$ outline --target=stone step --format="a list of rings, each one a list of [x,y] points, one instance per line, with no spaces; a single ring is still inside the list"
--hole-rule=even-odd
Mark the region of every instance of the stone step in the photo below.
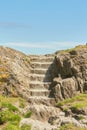
[[[35,61],[42,62],[51,62],[56,58],[54,56],[46,57],[47,56],[44,56],[40,57],[31,57],[30,60],[32,62],[37,62]]]
[[[52,66],[53,62],[31,62],[31,66],[30,64],[31,67],[37,69],[35,68],[39,68],[48,69]]]
[[[45,75],[33,74],[29,74],[30,80],[31,81],[39,81],[43,82],[41,81],[46,82],[51,82],[52,80],[52,76],[50,75]]]
[[[32,96],[47,96],[48,97],[50,93],[50,90],[44,89],[30,89],[29,91],[29,95]]]
[[[45,89],[43,88],[48,89],[49,89],[51,84],[51,82],[38,82],[32,81],[31,83],[30,81],[29,88],[32,89],[41,89],[39,88]]]
[[[31,73],[38,74],[47,74],[51,73],[51,68],[50,70],[46,69],[38,68],[31,69],[33,68],[30,69]]]
[[[31,104],[35,104],[40,105],[41,104],[49,106],[55,105],[55,103],[56,103],[54,98],[50,98],[45,96],[31,96],[28,98],[28,102]]]

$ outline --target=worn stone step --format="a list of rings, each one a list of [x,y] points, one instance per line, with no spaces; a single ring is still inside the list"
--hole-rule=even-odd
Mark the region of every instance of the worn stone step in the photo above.
[[[34,74],[29,74],[30,80],[31,81],[37,81],[50,82],[52,81],[52,77],[49,73],[49,75],[44,75]]]
[[[35,104],[40,105],[41,104],[49,106],[51,105],[55,105],[55,103],[56,103],[54,98],[50,98],[45,96],[31,96],[28,98],[28,102],[31,104]]]
[[[44,89],[30,89],[29,91],[29,95],[32,96],[47,96],[48,97],[50,93],[50,90]]]
[[[31,83],[30,81],[29,88],[32,89],[41,89],[39,88],[45,89],[43,88],[48,89],[49,89],[51,84],[51,82],[36,82],[32,81]]]
[[[31,73],[36,74],[50,74],[51,73],[51,69],[47,70],[49,69],[36,68],[32,69],[33,68],[30,69]]]
[[[54,56],[46,57],[47,56],[44,56],[40,57],[31,57],[30,60],[32,62],[37,62],[35,61],[42,62],[51,62],[56,58]]]
[[[31,62],[31,67],[34,68],[44,68],[45,69],[46,68],[47,69],[51,67],[53,63],[54,62]]]

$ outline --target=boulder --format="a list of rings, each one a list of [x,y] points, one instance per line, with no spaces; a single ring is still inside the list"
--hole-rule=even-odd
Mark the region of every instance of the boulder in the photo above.
[[[77,86],[76,85],[76,81],[72,78],[69,78],[61,80],[60,81],[56,79],[56,85],[54,87],[54,95],[56,99],[56,101],[60,101],[67,98],[70,98],[76,95],[76,90]],[[55,80],[54,81],[55,83]]]
[[[64,98],[64,99],[69,98],[70,98],[76,95],[76,84],[74,79],[72,78],[66,78],[68,79],[63,79],[62,82],[62,87],[61,88],[62,94]]]

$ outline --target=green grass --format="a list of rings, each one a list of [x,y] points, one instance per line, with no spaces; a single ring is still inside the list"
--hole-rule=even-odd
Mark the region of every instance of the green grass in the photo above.
[[[61,126],[60,130],[87,130],[87,128],[83,128],[77,127],[72,124],[66,124],[62,126]]]
[[[25,100],[21,98],[19,98],[19,106],[20,108],[24,108],[26,105]]]
[[[0,95],[0,108],[5,107],[6,107],[10,110],[11,110],[17,111],[17,108],[13,105],[17,103],[18,103],[20,108],[24,108],[26,105],[26,100],[22,99],[24,98],[18,97],[13,97],[15,98],[11,97],[7,97]]]
[[[72,98],[67,99],[58,103],[57,105],[58,107],[62,107],[65,106],[64,110],[66,107],[68,109],[69,108],[77,110],[83,108],[87,107],[87,94],[80,94]]]
[[[4,126],[2,130],[31,130],[31,125],[23,124],[20,128],[19,125],[14,125],[13,123],[9,122],[5,127]]]
[[[67,104],[71,104],[75,102],[75,101],[79,101],[81,103],[85,102],[86,103],[85,100],[86,101],[87,101],[86,97],[87,99],[87,94],[80,94],[72,98],[65,99],[64,101],[60,101],[57,105],[58,106],[62,106],[66,104],[69,105]],[[87,105],[87,104],[84,104],[86,105]]]
[[[31,125],[30,125],[25,124],[21,126],[20,130],[31,130]]]
[[[27,118],[31,117],[32,113],[32,111],[27,112],[24,116],[26,118]]]
[[[18,109],[12,104],[16,104],[14,103],[18,102],[18,98],[6,97],[5,97],[1,95],[0,96],[0,108],[8,108],[9,110],[14,109],[14,111]]]
[[[29,125],[23,125],[23,127],[19,128],[19,124],[21,119],[27,117],[25,118],[29,118],[31,116],[32,112],[30,111],[28,112],[24,115],[19,111],[19,107],[24,108],[26,105],[26,101],[23,99],[19,97],[18,99],[18,97],[14,98],[10,97],[5,97],[1,95],[0,96],[0,127],[3,129],[0,129],[1,130],[31,130],[31,126]],[[16,106],[17,103],[17,108]]]
[[[8,108],[9,111],[15,111],[13,112],[18,111],[18,108],[13,105],[10,103],[4,103],[6,102],[2,103],[2,107],[7,108]]]
[[[3,124],[9,121],[14,122],[16,122],[18,124],[21,119],[21,117],[17,114],[15,114],[15,113],[8,110],[2,110],[4,111],[0,111],[0,124]]]
[[[15,125],[10,122],[6,125],[6,126],[1,129],[4,130],[20,130],[19,126],[17,125]]]

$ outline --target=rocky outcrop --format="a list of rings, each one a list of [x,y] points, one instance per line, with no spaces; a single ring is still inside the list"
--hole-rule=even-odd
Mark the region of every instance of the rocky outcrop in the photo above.
[[[56,61],[57,75],[58,75],[53,81],[52,86],[55,86],[52,89],[54,93],[54,97],[55,97],[57,101],[72,97],[79,93],[83,93],[87,91],[87,77],[86,79],[87,75],[87,47],[85,46],[79,46],[71,50],[62,51],[58,52],[56,52]]]
[[[76,49],[64,51],[60,51],[52,55],[36,56],[28,56],[22,53],[12,49],[4,47],[0,47],[0,83],[1,87],[0,88],[0,92],[5,95],[13,95],[15,96],[20,95],[26,98],[30,102],[34,101],[39,103],[39,100],[42,104],[42,102],[47,103],[49,99],[46,97],[55,98],[57,102],[66,98],[70,98],[77,94],[77,93],[82,92],[80,93],[86,92],[87,88],[87,69],[87,47],[85,46],[81,46],[79,47],[74,48]]]
[[[40,104],[36,104],[34,103],[33,105],[29,105],[24,109],[23,113],[27,113],[28,111],[32,111],[32,116],[31,117],[32,119],[36,119],[41,121],[45,121],[46,122],[47,120],[47,123],[49,119],[54,117],[54,118],[60,114],[61,112],[62,111],[58,108],[53,106],[47,106],[42,104],[38,105]]]
[[[21,95],[19,96],[26,97],[28,96],[29,86],[29,78],[30,68],[29,70],[30,65],[30,61],[28,56],[22,53],[12,49],[5,47],[0,47],[0,92],[2,95],[9,96],[16,96],[14,97]]]

